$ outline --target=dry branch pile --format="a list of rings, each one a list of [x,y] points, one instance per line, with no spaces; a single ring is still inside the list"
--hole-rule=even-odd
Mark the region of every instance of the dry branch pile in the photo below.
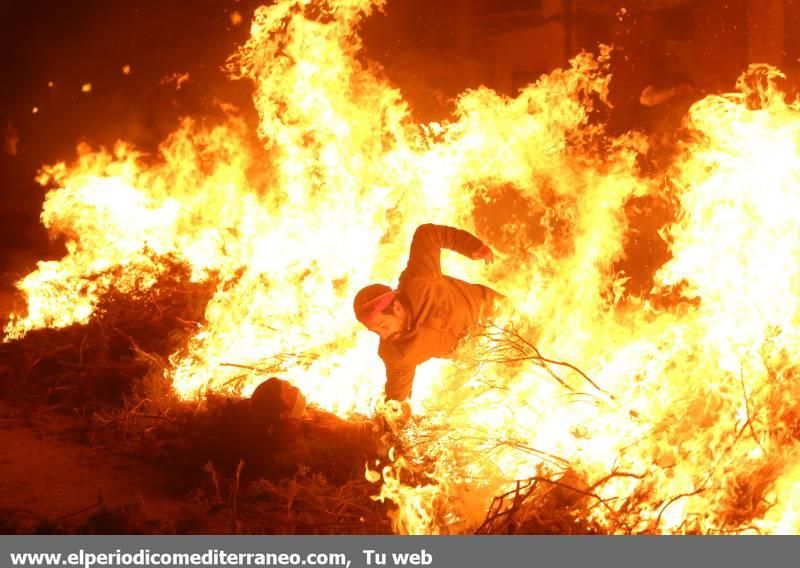
[[[0,393],[9,402],[79,415],[84,420],[89,444],[124,452],[163,473],[187,505],[184,512],[172,520],[154,519],[137,503],[114,507],[99,503],[63,519],[41,519],[26,511],[0,510],[0,527],[5,532],[123,532],[361,533],[390,533],[389,505],[372,500],[379,488],[364,479],[364,464],[376,457],[377,435],[371,422],[346,421],[313,408],[303,426],[267,432],[252,422],[248,401],[213,393],[193,401],[179,401],[163,373],[169,355],[180,349],[203,321],[204,309],[215,287],[213,282],[191,284],[186,267],[174,262],[153,287],[136,294],[107,293],[102,299],[90,324],[34,331],[19,340],[0,345]],[[656,497],[651,478],[640,472],[613,471],[599,479],[582,474],[576,467],[549,455],[535,477],[517,481],[515,487],[494,499],[478,534],[577,534],[658,532],[661,515],[678,501],[709,492],[719,495],[721,532],[743,531],[773,505],[764,497],[780,476],[786,456],[768,451],[760,466],[746,476],[710,478],[691,493],[675,495],[666,500]],[[756,391],[741,390],[748,420],[731,438],[727,453],[745,438],[760,443],[766,437],[789,446],[800,438],[800,398],[788,387],[796,381],[797,369],[765,360],[766,367],[783,369]],[[566,362],[547,358],[520,332],[495,327],[485,330],[490,340],[483,351],[476,351],[477,364],[538,366],[568,393],[608,401],[615,400],[580,369]],[[636,478],[638,489],[623,500],[605,501],[598,495],[603,485],[620,476]],[[654,427],[654,435],[677,440],[691,430],[678,415]],[[596,522],[598,508],[603,509],[604,524]],[[448,436],[446,431],[429,431],[430,436]],[[658,512],[643,522],[642,511]],[[691,407],[680,415],[692,417]],[[682,531],[697,532],[689,524]]]
[[[112,291],[103,296],[89,324],[31,331],[24,338],[0,345],[0,394],[14,405],[81,416],[85,424],[88,444],[128,455],[159,471],[186,503],[176,519],[155,519],[139,501],[117,507],[100,502],[61,519],[39,518],[29,511],[0,510],[0,528],[6,533],[178,533],[193,532],[312,533],[385,533],[391,530],[382,505],[370,499],[376,488],[364,479],[364,463],[375,447],[370,423],[350,423],[313,409],[303,432],[266,433],[252,423],[248,401],[214,394],[192,401],[178,400],[163,374],[169,355],[179,350],[203,321],[204,310],[216,286],[214,282],[191,283],[187,266],[162,258],[165,268],[155,285],[138,293],[124,294]]]
[[[112,290],[102,297],[90,322],[85,325],[74,325],[60,329],[44,329],[31,331],[22,339],[0,345],[0,382],[7,396],[40,396],[44,402],[65,407],[95,409],[107,406],[118,406],[133,395],[139,383],[150,371],[166,367],[166,357],[179,348],[202,320],[205,307],[214,289],[214,282],[190,283],[187,266],[164,258],[165,269],[156,284],[144,291],[126,294]]]

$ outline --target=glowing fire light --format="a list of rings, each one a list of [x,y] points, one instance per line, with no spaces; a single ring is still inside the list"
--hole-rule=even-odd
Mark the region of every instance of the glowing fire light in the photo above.
[[[91,92],[92,90],[92,84],[90,83],[86,83],[82,85],[81,90],[82,92],[87,93]]]
[[[187,72],[183,73],[174,73],[162,79],[161,84],[174,84],[176,89],[176,90],[180,90],[190,79],[190,74]]]
[[[459,96],[451,121],[418,126],[398,90],[360,56],[357,24],[384,3],[379,0],[329,0],[312,14],[303,0],[280,0],[255,12],[249,41],[229,60],[232,74],[252,79],[264,153],[249,148],[243,121],[231,112],[227,121],[211,128],[188,119],[162,144],[157,161],[149,161],[123,142],[110,151],[80,147],[77,162],[44,167],[38,181],[51,187],[41,218],[50,231],[66,240],[68,253],[62,260],[44,262],[18,283],[29,308],[10,319],[6,339],[18,338],[33,329],[88,322],[101,295],[112,286],[124,292],[152,287],[168,254],[190,265],[193,280],[219,280],[202,326],[166,369],[181,397],[223,387],[240,372],[225,363],[280,365],[312,402],[343,415],[371,412],[384,382],[374,339],[358,329],[349,308],[353,294],[366,281],[393,281],[402,269],[413,228],[430,221],[469,228],[498,250],[500,260],[491,270],[446,256],[444,272],[497,287],[514,307],[515,336],[498,332],[451,361],[431,361],[420,368],[413,401],[416,417],[401,435],[412,450],[366,472],[380,486],[378,498],[398,504],[393,523],[398,532],[468,532],[480,525],[494,496],[547,467],[575,472],[590,487],[587,520],[610,532],[798,531],[798,347],[800,343],[799,188],[800,106],[774,87],[778,71],[761,65],[748,70],[732,95],[710,96],[694,105],[687,120],[696,133],[664,176],[644,176],[636,161],[649,150],[645,137],[635,132],[613,138],[589,120],[594,105],[603,104],[610,79],[606,49],[596,58],[584,53],[511,98],[482,87]],[[663,231],[672,258],[657,271],[651,296],[630,298],[616,264],[625,256],[626,204],[646,196],[674,200],[676,220]],[[491,358],[503,341],[525,348],[519,337],[551,357],[577,364],[587,375],[561,369],[562,385],[526,351],[525,362]],[[425,470],[427,482],[407,486],[401,472]],[[254,372],[241,387],[246,395],[262,377]],[[498,211],[496,204],[513,197],[519,209]],[[667,308],[657,298],[676,297]]]

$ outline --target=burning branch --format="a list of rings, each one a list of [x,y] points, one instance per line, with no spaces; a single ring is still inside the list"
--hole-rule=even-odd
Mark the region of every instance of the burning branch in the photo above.
[[[476,530],[477,534],[553,533],[567,534],[577,530],[581,532],[597,532],[601,529],[588,520],[588,513],[594,506],[585,507],[584,498],[590,498],[595,500],[606,509],[611,517],[616,517],[617,513],[610,505],[609,501],[596,493],[597,489],[614,478],[627,477],[642,479],[642,475],[632,473],[615,471],[589,486],[570,468],[557,473],[558,479],[542,469],[539,474],[523,480],[517,480],[513,489],[495,497],[481,526]],[[526,526],[532,524],[536,527]]]
[[[708,476],[699,487],[692,491],[676,495],[669,499],[661,508],[655,522],[655,527],[660,526],[662,516],[667,509],[673,504],[679,500],[697,495],[703,492],[711,476]]]
[[[549,376],[570,392],[577,394],[586,394],[593,397],[590,393],[578,393],[551,367],[562,367],[575,372],[599,392],[614,400],[614,396],[603,389],[582,370],[569,362],[559,361],[544,357],[536,346],[521,335],[515,330],[513,325],[509,327],[503,327],[494,323],[489,323],[481,337],[488,339],[488,344],[478,354],[479,363],[513,363],[525,361],[529,361],[544,369]]]
[[[746,421],[741,430],[737,435],[737,439],[745,429],[749,428],[751,434],[755,442],[759,447],[764,455],[766,455],[766,451],[758,437],[754,429],[750,406],[750,398],[748,395],[744,380],[742,364],[740,367],[740,373],[739,380],[742,390],[744,400],[746,415]]]
[[[306,366],[316,359],[316,355],[303,353],[284,353],[277,354],[256,364],[251,365],[229,362],[220,363],[220,367],[224,367],[240,369],[251,371],[257,375],[272,375],[287,372],[288,369],[299,366]],[[251,377],[250,373],[240,375],[236,375],[221,385],[224,387],[231,387],[235,390],[240,389],[247,380]]]
[[[238,497],[240,485],[240,476],[245,464],[244,460],[240,459],[235,473],[235,477],[231,485],[229,504],[232,515],[232,524],[234,533],[239,533],[240,527],[238,517]]]

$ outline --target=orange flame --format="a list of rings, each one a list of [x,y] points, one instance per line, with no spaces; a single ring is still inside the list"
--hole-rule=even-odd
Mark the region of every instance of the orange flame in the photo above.
[[[612,532],[797,531],[797,427],[800,411],[794,356],[798,346],[798,199],[800,107],[776,88],[777,70],[757,65],[741,77],[735,94],[708,97],[693,106],[687,122],[696,131],[664,178],[642,175],[636,163],[648,150],[646,138],[637,132],[611,138],[590,118],[595,104],[604,102],[609,84],[608,49],[595,58],[585,53],[510,98],[483,87],[460,95],[451,121],[417,125],[401,95],[362,54],[357,24],[384,3],[380,0],[280,0],[255,12],[249,41],[229,60],[232,74],[253,79],[262,149],[249,146],[245,124],[231,108],[226,122],[212,127],[187,119],[151,159],[120,142],[111,152],[80,147],[77,162],[44,167],[39,182],[55,187],[46,197],[41,221],[67,242],[67,256],[44,263],[18,283],[29,309],[11,318],[5,338],[16,339],[33,329],[87,322],[105,290],[134,291],[153,286],[167,254],[188,263],[195,281],[218,280],[203,326],[166,369],[178,394],[189,398],[206,389],[222,389],[238,373],[225,363],[246,363],[284,372],[315,404],[343,415],[373,412],[384,381],[375,339],[358,328],[349,308],[354,291],[371,280],[393,282],[402,268],[413,229],[425,221],[469,228],[498,250],[499,261],[489,272],[462,259],[444,258],[446,273],[491,285],[507,294],[514,310],[454,361],[431,360],[419,369],[413,401],[415,418],[402,434],[403,447],[415,448],[366,476],[381,485],[379,498],[396,502],[395,530],[410,533],[469,532],[481,523],[493,496],[546,468],[578,471],[591,490],[591,519]],[[663,231],[673,257],[657,271],[652,298],[670,292],[686,301],[671,306],[626,295],[626,275],[616,268],[625,255],[626,203],[643,196],[669,197],[677,203],[677,220]],[[405,485],[400,472],[426,471],[427,483]],[[742,498],[758,484],[771,507]],[[252,372],[241,389],[247,395],[261,377]],[[544,361],[541,355],[574,363],[584,371]]]

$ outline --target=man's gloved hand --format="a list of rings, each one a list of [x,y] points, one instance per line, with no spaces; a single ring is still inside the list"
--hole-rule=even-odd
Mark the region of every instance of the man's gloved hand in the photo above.
[[[406,401],[401,402],[394,400],[386,400],[383,407],[380,412],[386,430],[394,433],[405,427],[411,417],[412,413],[410,404]]]
[[[486,265],[492,264],[494,261],[494,255],[491,249],[487,245],[483,245],[475,251],[470,257],[474,260],[479,260],[483,259]]]

